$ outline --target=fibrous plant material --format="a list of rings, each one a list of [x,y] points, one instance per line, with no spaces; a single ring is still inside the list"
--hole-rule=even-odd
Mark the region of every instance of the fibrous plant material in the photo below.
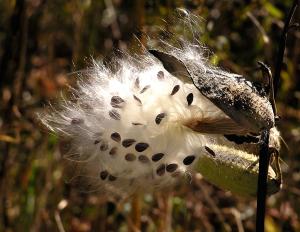
[[[226,72],[209,64],[205,55],[203,46],[196,42],[185,41],[181,46],[170,45],[167,41],[162,41],[169,53],[151,49],[151,54],[146,51],[141,55],[125,55],[121,58],[116,58],[109,68],[101,62],[94,62],[93,67],[83,73],[79,79],[77,89],[73,91],[73,99],[63,100],[58,108],[50,108],[43,114],[39,115],[42,122],[51,131],[60,136],[63,157],[66,161],[69,181],[85,191],[98,190],[122,196],[141,190],[160,188],[176,183],[183,174],[199,171],[211,181],[221,187],[246,195],[253,195],[250,185],[244,190],[235,191],[235,185],[248,183],[234,182],[237,177],[247,172],[253,180],[257,177],[256,169],[248,169],[244,163],[251,164],[254,160],[259,145],[250,133],[259,132],[263,128],[271,128],[275,125],[271,105],[266,97],[255,89],[251,84],[238,75]],[[230,182],[223,182],[210,174],[222,169],[228,170]],[[274,175],[271,169],[269,179],[272,193],[280,189],[273,184]],[[278,141],[279,134],[274,127],[275,132],[271,139]],[[206,162],[216,164],[203,169]],[[243,171],[230,172],[236,168]]]

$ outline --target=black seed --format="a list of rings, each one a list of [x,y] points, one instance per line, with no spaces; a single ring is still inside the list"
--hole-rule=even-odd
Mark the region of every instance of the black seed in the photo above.
[[[95,139],[94,144],[98,144],[101,140],[96,140]]]
[[[134,122],[132,122],[132,125],[144,125],[142,123]]]
[[[194,155],[190,155],[190,156],[185,157],[183,161],[183,162],[185,165],[189,165],[192,164],[195,159],[195,156]]]
[[[127,148],[128,147],[129,147],[137,141],[133,139],[126,139],[122,141],[122,145]]]
[[[140,88],[140,83],[139,78],[136,78],[135,83],[134,84],[136,88]]]
[[[161,113],[157,115],[155,119],[156,124],[159,125],[160,124],[162,120],[166,115],[165,113]]]
[[[133,95],[134,99],[141,105],[142,105],[142,102],[137,96]]]
[[[114,181],[118,178],[112,175],[109,175],[108,180],[110,181]]]
[[[163,158],[164,154],[162,153],[156,153],[158,154],[154,154],[152,157],[152,161],[156,162]]]
[[[148,157],[144,155],[140,155],[138,158],[138,160],[142,163],[149,163],[150,161]]]
[[[171,93],[171,95],[174,95],[175,94],[179,91],[180,87],[179,85],[175,85]]]
[[[109,115],[112,119],[119,120],[121,119],[121,117],[119,113],[115,110],[111,110],[110,112],[109,110]]]
[[[135,146],[135,150],[139,152],[143,152],[145,150],[149,147],[149,144],[145,143],[137,143]]]
[[[115,108],[122,108],[122,105],[119,105],[125,102],[121,97],[117,96],[113,96],[111,99],[111,106]]]
[[[178,168],[178,164],[172,163],[173,164],[168,164],[166,167],[166,171],[169,172],[173,172]]]
[[[115,147],[111,148],[111,150],[109,152],[109,154],[113,156],[117,154],[117,147]]]
[[[157,74],[157,78],[160,80],[163,80],[164,78],[164,72],[163,71],[159,71]]]
[[[214,151],[210,148],[206,146],[204,146],[205,149],[211,156],[215,157],[216,155]]]
[[[100,173],[100,178],[103,180],[105,180],[109,174],[107,171],[103,171],[101,172]]]
[[[188,105],[190,106],[192,104],[193,100],[193,93],[189,93],[186,98],[187,100]]]
[[[82,124],[84,120],[79,118],[74,118],[71,120],[71,124],[73,125],[77,125]]]
[[[163,164],[159,165],[159,166],[156,171],[156,172],[158,176],[162,176],[165,172],[165,168],[166,168],[165,164]]]
[[[150,88],[150,85],[146,85],[140,92],[141,95],[143,93]]]
[[[111,139],[117,142],[120,142],[121,141],[121,137],[119,133],[115,132],[111,134]]]
[[[102,141],[100,146],[100,150],[102,151],[106,151],[108,149],[108,145],[107,141]]]
[[[132,153],[129,153],[125,155],[125,160],[129,161],[133,161],[136,160],[136,156]]]

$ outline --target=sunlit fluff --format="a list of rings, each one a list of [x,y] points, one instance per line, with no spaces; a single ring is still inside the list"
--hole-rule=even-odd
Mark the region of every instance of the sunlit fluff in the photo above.
[[[214,135],[198,133],[185,126],[185,122],[191,118],[216,120],[222,118],[228,118],[223,112],[202,95],[193,84],[184,83],[166,71],[160,62],[145,50],[144,55],[126,55],[121,58],[115,58],[114,65],[106,66],[101,62],[94,62],[93,66],[80,74],[77,88],[72,90],[73,95],[72,99],[62,101],[58,108],[51,107],[43,114],[39,115],[40,119],[45,126],[60,137],[60,149],[66,164],[66,170],[69,181],[84,191],[98,190],[119,195],[124,195],[140,190],[150,190],[171,185],[178,180],[178,177],[188,175],[193,172],[194,166],[201,155],[207,155],[206,147],[212,144],[219,144],[234,147],[238,146],[225,139],[223,135]],[[206,50],[197,43],[184,42],[181,46],[174,46],[165,41],[160,41],[168,52],[186,62],[191,61],[200,74],[213,73],[217,70],[230,78],[238,77],[237,75],[222,71],[208,64],[205,54]],[[242,150],[248,150],[240,145]]]

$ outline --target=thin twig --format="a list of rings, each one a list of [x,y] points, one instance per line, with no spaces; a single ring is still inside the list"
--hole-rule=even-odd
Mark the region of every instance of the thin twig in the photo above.
[[[249,11],[246,14],[248,18],[249,16],[249,18],[254,24],[258,29],[262,35],[262,36],[264,43],[268,44],[270,41],[270,40],[267,34],[262,26],[255,16]]]
[[[259,172],[257,190],[257,202],[256,223],[256,231],[263,232],[264,230],[265,213],[266,209],[266,203],[267,187],[267,183],[268,169],[270,160],[269,147],[269,143],[270,129],[263,131],[261,137],[261,142],[259,160]]]
[[[58,229],[59,232],[65,232],[65,231],[60,215],[58,210],[55,210],[54,215],[55,219]]]
[[[264,225],[265,219],[266,206],[267,186],[267,181],[269,164],[270,160],[269,143],[270,130],[264,130],[261,135],[261,142],[259,160],[259,171],[257,191],[257,203],[256,226],[256,231],[263,232],[265,231]],[[294,0],[293,4],[286,19],[282,34],[280,39],[277,57],[274,76],[273,82],[274,98],[275,99],[278,91],[280,76],[285,48],[286,46],[287,35],[290,28],[290,24],[297,7],[299,4],[300,0]]]
[[[300,2],[299,0],[294,0],[292,6],[286,19],[279,43],[278,51],[275,68],[274,75],[273,83],[274,89],[274,95],[276,98],[278,90],[280,79],[280,75],[282,67],[283,60],[286,43],[288,32],[290,28],[290,24],[294,14]]]

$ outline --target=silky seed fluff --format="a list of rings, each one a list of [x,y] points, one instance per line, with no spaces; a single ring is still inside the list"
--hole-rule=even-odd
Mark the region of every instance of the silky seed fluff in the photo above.
[[[77,88],[72,89],[74,98],[69,100],[63,99],[57,108],[51,107],[39,116],[42,123],[51,131],[66,141],[65,145],[69,149],[61,149],[63,158],[69,162],[66,168],[72,168],[72,175],[68,178],[84,191],[87,187],[89,191],[96,190],[121,195],[140,190],[152,189],[169,185],[177,181],[181,174],[192,172],[200,156],[213,144],[219,144],[238,147],[237,145],[225,139],[223,135],[214,135],[198,133],[186,127],[183,123],[190,119],[218,121],[223,118],[229,118],[222,111],[200,93],[198,89],[190,82],[184,82],[166,71],[160,61],[146,51],[143,55],[129,55],[113,60],[117,69],[105,66],[103,62],[94,62],[93,66],[79,75]],[[181,58],[195,56],[192,65],[202,70],[198,75],[204,75],[209,72],[213,73],[216,69],[207,64],[207,58],[203,55],[206,51],[200,45],[187,42],[181,47],[168,46],[169,52]],[[233,74],[222,72],[232,78]]]

